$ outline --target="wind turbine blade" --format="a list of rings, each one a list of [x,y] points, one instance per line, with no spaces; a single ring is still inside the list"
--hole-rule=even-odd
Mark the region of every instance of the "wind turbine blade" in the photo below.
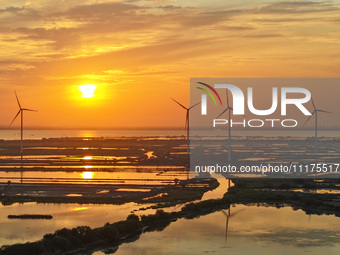
[[[224,210],[220,211],[227,217],[228,217],[228,215]]]
[[[220,117],[222,115],[231,108],[229,107],[227,107],[224,111],[215,118],[216,119]]]
[[[326,113],[333,114],[332,112],[321,110],[315,110],[317,111]]]
[[[198,102],[200,103],[197,103],[190,107],[189,110],[196,106],[200,104],[202,102]]]
[[[313,97],[311,97],[311,99],[314,110],[316,110],[315,103],[314,105]]]
[[[233,108],[231,107],[228,108],[232,111],[233,111]],[[246,115],[241,115],[244,117],[246,117]]]
[[[242,208],[244,209],[241,209],[237,211],[233,212],[233,214],[228,217],[233,217],[239,213],[245,210],[246,210],[246,208]]]
[[[20,110],[28,111],[39,112],[37,110],[27,109],[28,108],[24,108]]]
[[[17,117],[21,112],[21,111],[20,109],[12,121],[10,125],[11,126]]]
[[[18,98],[16,91],[14,90],[17,101],[18,104],[20,109],[21,109],[21,105]]]
[[[306,121],[302,127],[304,127],[314,114],[315,112],[315,110],[312,114]]]
[[[170,98],[182,107],[187,110],[187,108],[174,99],[172,98]]]

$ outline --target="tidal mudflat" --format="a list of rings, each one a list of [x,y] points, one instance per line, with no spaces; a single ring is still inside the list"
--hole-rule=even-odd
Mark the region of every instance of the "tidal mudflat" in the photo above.
[[[329,253],[339,250],[339,244],[334,241],[340,234],[334,227],[339,223],[339,179],[319,180],[268,180],[236,179],[229,181],[218,175],[219,179],[192,179],[188,171],[189,159],[186,148],[186,140],[182,137],[153,137],[129,138],[59,138],[24,141],[25,148],[23,159],[18,150],[19,141],[0,141],[0,190],[2,206],[0,207],[1,223],[0,239],[2,247],[0,254],[18,254],[16,249],[27,249],[34,247],[38,249],[35,254],[65,254],[71,252],[70,254],[129,254],[137,247],[144,251],[157,250],[161,254],[169,254],[173,253],[190,254],[196,249],[196,254],[204,251],[219,252],[227,250],[232,254],[237,254],[238,250],[244,251],[266,246],[262,251],[269,254],[275,249],[280,249],[286,237],[290,232],[294,232],[296,242],[290,248],[294,254],[304,250],[296,247],[308,247],[302,236],[307,235],[316,251],[325,248],[307,233],[317,231],[324,234]],[[288,159],[294,158],[301,145],[305,151],[313,150],[313,143],[306,138],[284,138],[286,146],[281,146],[276,139],[256,137],[252,141],[245,137],[238,137],[234,153],[238,155],[239,162],[254,162],[272,160],[284,153]],[[73,246],[72,242],[62,235],[73,229],[84,230],[81,226],[89,226],[85,230],[95,234],[89,246],[80,238],[77,245]],[[21,215],[24,214],[41,214],[54,216],[51,220],[37,219],[32,220],[8,219],[8,215]],[[274,228],[268,229],[267,225],[279,224],[288,221],[294,223],[291,229],[283,229],[287,235],[274,234]],[[335,162],[338,154],[337,142],[330,150],[320,150],[320,155]],[[246,221],[246,212],[252,212],[248,229],[234,230],[238,217],[240,222]],[[128,230],[119,230],[119,225],[130,214],[135,225]],[[302,217],[310,222],[316,219],[328,223],[320,230],[320,222],[310,227],[303,225]],[[60,239],[64,240],[61,248],[50,243]],[[159,225],[152,225],[148,219],[159,219]],[[181,252],[174,248],[179,242],[183,243]],[[325,139],[320,144],[329,145],[333,140]],[[224,150],[226,146],[221,143],[214,148]],[[217,239],[208,238],[203,242],[203,237],[216,235]],[[248,246],[238,247],[242,241],[247,241]],[[205,144],[210,141],[201,138],[200,143]],[[263,222],[262,214],[267,215],[267,221]],[[110,239],[105,231],[116,237]],[[22,246],[13,244],[31,242]],[[164,238],[170,242],[158,242]],[[55,230],[68,229],[61,233]],[[152,232],[163,228],[163,232]],[[270,236],[265,234],[269,231],[273,232]],[[252,150],[252,145],[258,148]],[[308,156],[314,157],[312,152]]]

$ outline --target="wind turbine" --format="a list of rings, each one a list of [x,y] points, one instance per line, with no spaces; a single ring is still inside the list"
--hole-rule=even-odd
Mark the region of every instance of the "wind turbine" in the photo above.
[[[228,146],[228,160],[230,163],[231,159],[231,121],[230,123],[231,117],[231,111],[233,111],[233,109],[231,106],[230,108],[228,90],[226,90],[227,98],[227,107],[221,114],[216,117],[216,119],[220,117],[222,115],[227,111],[229,111],[228,114]]]
[[[188,108],[184,106],[174,99],[172,98],[170,98],[174,101],[179,105],[186,110],[186,114],[185,129],[187,133],[187,153],[188,155],[190,150],[189,147],[189,141],[190,135],[189,137],[190,125],[190,111],[191,109],[199,104],[200,104],[200,102],[195,104]]]
[[[228,213],[226,213],[226,212],[222,210],[222,212],[226,217],[226,226],[225,239],[225,243],[227,243],[228,231],[229,219],[231,214],[230,210],[230,206],[229,204]]]
[[[241,209],[233,213],[233,215],[231,215],[231,205],[229,205],[228,212],[227,214],[224,210],[220,211],[226,216],[226,226],[225,239],[225,243],[227,243],[228,234],[229,220],[230,218],[235,216],[236,215],[240,212],[245,210],[246,208]]]
[[[10,125],[11,126],[20,113],[21,115],[21,161],[23,157],[23,112],[25,111],[29,111],[38,112],[35,110],[24,108],[22,108],[17,95],[16,91],[14,91],[19,108],[19,111],[18,112],[12,121]]]
[[[317,157],[318,149],[318,136],[317,131],[318,133],[318,128],[317,124],[318,126],[317,118],[318,112],[328,113],[332,113],[331,112],[319,109],[317,109],[314,103],[313,98],[311,98],[312,103],[314,110],[312,114],[306,121],[303,126],[303,128],[312,117],[315,113],[315,157]]]

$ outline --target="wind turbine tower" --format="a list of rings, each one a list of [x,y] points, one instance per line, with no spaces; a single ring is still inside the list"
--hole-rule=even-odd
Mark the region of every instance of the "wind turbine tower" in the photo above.
[[[231,111],[233,111],[233,109],[234,108],[230,107],[229,100],[229,95],[228,90],[226,91],[227,95],[227,107],[224,111],[220,112],[222,113],[215,118],[217,119],[226,112],[228,111],[228,160],[230,163],[231,159]]]

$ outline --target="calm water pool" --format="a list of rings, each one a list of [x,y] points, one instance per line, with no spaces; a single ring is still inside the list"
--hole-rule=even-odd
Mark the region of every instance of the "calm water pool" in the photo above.
[[[144,233],[137,241],[130,243],[126,243],[120,246],[115,254],[120,255],[135,255],[138,250],[139,254],[155,254],[162,255],[179,254],[183,255],[192,254],[231,254],[235,255],[254,254],[280,254],[284,255],[291,254],[318,254],[336,255],[340,254],[340,219],[334,216],[326,216],[306,215],[302,210],[294,211],[291,207],[286,207],[278,209],[274,207],[237,205],[231,208],[226,239],[226,216],[222,211],[213,213],[199,218],[190,220],[182,219],[173,223],[164,230],[160,232],[156,232]],[[99,251],[92,254],[96,255],[111,254]],[[224,212],[228,215],[228,210]]]
[[[139,208],[138,204],[132,203],[121,205],[98,205],[61,204],[43,204],[31,203],[19,204],[17,203],[10,206],[6,206],[0,205],[0,246],[31,241],[39,240],[47,233],[54,233],[55,230],[63,228],[73,228],[79,226],[101,227],[107,222],[113,222],[121,220],[125,220],[132,210]],[[10,214],[51,214],[54,218],[51,220],[27,220],[9,219],[6,217]]]
[[[140,205],[135,203],[129,203],[121,205],[69,204],[56,204],[28,203],[22,204],[16,203],[9,206],[4,206],[0,203],[0,246],[31,241],[39,240],[47,233],[53,233],[55,230],[63,228],[72,228],[85,225],[89,226],[93,228],[102,226],[107,222],[114,222],[124,220],[134,209],[136,214],[154,214],[155,210],[148,210],[138,211],[139,208],[151,206],[148,204],[144,204]],[[53,220],[15,220],[6,218],[11,214],[49,214],[53,216]],[[207,192],[202,199],[221,198],[226,191],[228,182],[225,178],[218,179],[221,184],[217,189]],[[166,211],[180,210],[181,206],[174,206],[176,207],[165,208]]]

